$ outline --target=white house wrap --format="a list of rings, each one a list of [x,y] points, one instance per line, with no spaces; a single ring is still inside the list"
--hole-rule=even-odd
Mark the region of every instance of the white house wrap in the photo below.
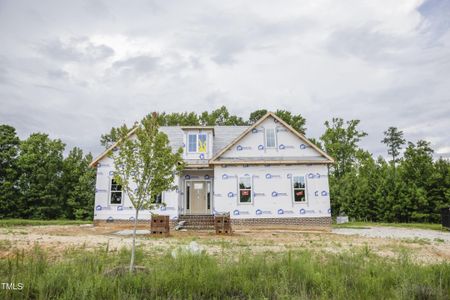
[[[187,168],[175,179],[178,187],[175,191],[166,191],[157,200],[166,203],[154,211],[159,214],[169,215],[172,220],[177,220],[180,215],[207,215],[226,212],[230,213],[233,224],[290,224],[312,226],[328,226],[331,222],[331,214],[328,179],[328,164],[333,163],[333,159],[272,113],[268,113],[252,126],[216,126],[212,127],[190,126],[159,127],[167,135],[174,152],[180,147],[184,149],[183,156]],[[94,222],[108,222],[116,223],[133,220],[134,210],[130,201],[113,180],[114,163],[106,151],[90,164],[97,167],[97,173]],[[149,220],[151,213],[147,210],[140,214],[140,220]]]

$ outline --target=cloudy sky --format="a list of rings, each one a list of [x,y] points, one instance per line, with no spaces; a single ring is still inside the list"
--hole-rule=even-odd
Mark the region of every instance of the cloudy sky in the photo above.
[[[0,0],[0,123],[13,125],[23,139],[33,132],[47,132],[53,138],[61,138],[70,148],[76,145],[97,155],[101,150],[99,139],[101,134],[124,122],[131,123],[151,111],[182,112],[211,110],[225,104],[233,113],[246,118],[251,111],[261,108],[273,110],[279,108],[302,114],[307,120],[307,136],[318,137],[324,130],[323,121],[336,117],[361,120],[361,128],[370,134],[361,144],[375,155],[384,154],[386,150],[380,142],[387,127],[395,126],[403,130],[408,140],[426,139],[431,142],[438,156],[450,157],[450,0],[388,0],[234,1],[46,1]]]

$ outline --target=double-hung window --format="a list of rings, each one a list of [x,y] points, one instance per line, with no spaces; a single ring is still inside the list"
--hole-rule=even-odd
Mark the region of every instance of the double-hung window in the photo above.
[[[188,137],[188,152],[192,153],[196,153],[197,151],[197,134],[189,134]]]
[[[265,129],[266,141],[266,148],[276,148],[276,132],[275,128],[267,128],[269,129]]]
[[[305,176],[293,176],[293,195],[294,201],[295,203],[299,203],[306,202],[306,191]]]
[[[251,177],[247,176],[243,177],[239,177],[239,203],[251,203],[252,201],[252,188]]]
[[[111,179],[110,194],[110,204],[122,204],[122,186],[119,184],[113,179]]]

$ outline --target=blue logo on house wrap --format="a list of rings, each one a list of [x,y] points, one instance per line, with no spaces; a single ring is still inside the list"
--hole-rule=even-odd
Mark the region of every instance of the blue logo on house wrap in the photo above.
[[[228,175],[227,174],[223,174],[222,177],[222,179],[226,180],[227,178],[228,180]]]
[[[246,146],[238,145],[236,148],[237,151],[247,150],[251,150],[252,148],[250,146]]]
[[[300,209],[299,213],[301,214],[305,214],[306,213],[305,209],[301,208],[303,209]]]
[[[263,212],[259,209],[258,209],[255,211],[256,215],[261,215],[262,213]]]
[[[101,211],[102,210],[102,206],[101,205],[97,205],[96,208],[97,211]]]
[[[129,219],[130,221],[134,221],[135,219],[132,215]]]
[[[284,210],[282,209],[278,209],[277,213],[281,215],[282,214],[284,214]]]
[[[229,192],[228,195],[229,198],[235,197],[237,194],[233,193],[234,192]]]
[[[304,144],[300,144],[300,149],[306,149],[307,146]]]
[[[114,171],[109,171],[109,175],[112,176],[114,175]]]
[[[321,192],[322,197],[323,196],[327,196],[328,194],[328,192],[324,190],[324,191]]]
[[[332,214],[331,213],[331,208],[329,208],[328,211],[328,213]]]
[[[185,175],[185,179],[190,179],[191,178],[190,175]]]
[[[258,131],[255,127],[253,130],[252,128],[252,133],[257,133]]]
[[[295,147],[291,145],[287,145],[281,144],[280,146],[279,144],[279,149],[281,150],[290,149],[294,149]]]
[[[123,206],[121,205],[119,206],[117,206],[117,211],[122,211],[123,210]]]
[[[258,148],[258,150],[264,150],[264,146],[263,145],[259,145]]]
[[[239,215],[239,213],[240,215],[239,210],[234,210],[233,213],[233,215]]]
[[[205,156],[202,152],[199,156],[199,157],[202,161],[205,157]]]
[[[292,178],[292,174],[290,173],[288,174],[287,175],[288,180],[289,179]]]
[[[276,175],[268,173],[265,175],[266,179],[278,178],[281,178],[281,175]]]
[[[287,193],[282,193],[275,191],[273,191],[271,195],[272,195],[272,197],[287,196]]]
[[[160,207],[160,211],[166,211],[166,207],[163,205],[161,206]]]
[[[205,175],[204,178],[205,179],[207,180],[211,177],[209,175]]]
[[[107,218],[107,222],[111,222],[115,219],[111,216]]]

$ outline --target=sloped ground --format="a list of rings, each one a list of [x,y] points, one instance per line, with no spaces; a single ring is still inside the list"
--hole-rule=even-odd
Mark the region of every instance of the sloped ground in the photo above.
[[[245,252],[279,252],[302,249],[306,249],[336,253],[351,250],[371,252],[381,256],[394,257],[406,254],[410,255],[413,260],[424,264],[450,261],[450,233],[428,230],[381,227],[372,227],[363,229],[338,228],[328,232],[301,231],[291,228],[238,229],[233,236],[217,236],[208,232],[172,232],[170,238],[154,238],[147,235],[138,235],[137,242],[140,247],[153,250],[156,255],[185,246],[195,241],[202,250],[214,255],[236,256]],[[102,248],[112,251],[131,246],[131,236],[115,234],[124,228],[98,227],[90,227],[75,225],[68,225],[62,226],[53,225],[49,226],[36,226],[0,228],[0,258],[11,255],[18,251],[31,251],[33,245],[38,244],[42,247],[50,250],[55,259],[62,257],[66,249],[75,248],[82,248],[89,249]]]

